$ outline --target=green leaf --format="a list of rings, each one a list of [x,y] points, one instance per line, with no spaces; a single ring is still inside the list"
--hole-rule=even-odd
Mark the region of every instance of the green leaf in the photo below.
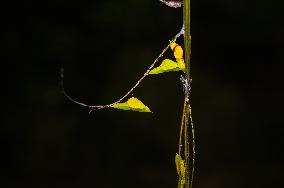
[[[111,107],[118,109],[125,110],[129,110],[141,112],[151,112],[149,108],[141,102],[141,101],[134,97],[131,97],[127,102],[123,103],[116,103]]]
[[[166,72],[176,71],[180,71],[181,69],[183,72],[181,65],[178,63],[169,59],[164,59],[166,60],[163,60],[160,66],[153,69],[148,73],[151,74],[158,74]]]

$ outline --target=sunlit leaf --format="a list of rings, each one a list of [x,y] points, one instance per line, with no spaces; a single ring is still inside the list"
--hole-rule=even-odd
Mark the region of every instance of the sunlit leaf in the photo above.
[[[164,59],[166,60],[163,60],[160,66],[153,69],[148,73],[151,74],[158,74],[166,72],[174,71],[178,71],[181,70],[181,69],[177,62],[175,62],[169,59]]]
[[[141,102],[141,101],[134,97],[131,97],[127,102],[123,103],[117,103],[112,106],[114,108],[124,110],[129,110],[141,112],[151,112],[149,108]]]

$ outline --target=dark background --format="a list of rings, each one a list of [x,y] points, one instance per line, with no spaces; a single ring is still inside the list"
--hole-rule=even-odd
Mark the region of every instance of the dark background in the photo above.
[[[176,187],[177,176],[175,169],[174,158],[177,147],[179,126],[183,95],[179,81],[179,74],[174,72],[155,76],[148,76],[133,94],[150,107],[154,114],[108,109],[89,114],[87,110],[69,101],[61,94],[59,84],[60,67],[65,68],[65,86],[69,94],[81,101],[91,104],[108,104],[122,96],[137,80],[181,27],[182,10],[167,7],[157,0],[140,0],[68,1],[64,0],[32,1],[28,0],[20,2],[9,1],[1,6],[3,16],[1,20],[3,43],[1,66],[1,142],[0,187],[71,188],[98,187],[102,188],[125,187],[158,187],[169,188]],[[283,94],[283,51],[284,37],[283,14],[284,1],[244,0],[192,0],[192,103],[196,132],[197,155],[194,188],[241,188],[283,187]],[[165,57],[173,58],[170,51]]]

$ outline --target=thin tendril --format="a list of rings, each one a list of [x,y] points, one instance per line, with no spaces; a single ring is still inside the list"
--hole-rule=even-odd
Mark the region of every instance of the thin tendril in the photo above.
[[[193,121],[191,107],[190,103],[189,105],[189,111],[190,121],[192,136],[192,168],[191,177],[190,184],[190,188],[192,188],[193,181],[194,177],[195,165],[195,133]]]
[[[61,83],[60,81],[61,88],[63,95],[69,99],[71,101],[81,106],[86,107],[90,109],[89,113],[93,112],[95,110],[112,107],[115,104],[120,102],[130,95],[138,85],[142,84],[141,83],[148,74],[150,71],[160,59],[168,49],[170,46],[170,44],[168,44],[162,51],[159,55],[149,67],[145,73],[143,75],[129,91],[123,96],[121,98],[110,104],[102,105],[90,105],[80,102],[72,97],[68,95],[64,87],[64,69],[61,69],[61,75],[60,73]],[[184,34],[184,25],[177,35],[170,41],[176,41],[180,36]]]
[[[186,100],[184,100],[183,113],[181,123],[180,130],[179,141],[179,145],[178,149],[179,147],[178,154],[181,155],[182,143],[182,135],[185,122],[184,123],[185,119],[185,112],[186,104]]]

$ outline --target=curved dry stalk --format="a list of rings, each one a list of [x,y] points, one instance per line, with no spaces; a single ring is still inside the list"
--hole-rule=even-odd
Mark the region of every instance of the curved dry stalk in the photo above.
[[[184,120],[185,122],[185,112],[186,104],[186,100],[184,100],[183,110],[181,123],[180,128],[179,143],[178,150],[178,154],[181,155],[182,143],[182,135],[185,123]]]
[[[162,51],[159,55],[149,67],[143,75],[129,91],[123,96],[114,102],[110,104],[102,105],[90,105],[79,101],[68,95],[65,89],[64,84],[64,69],[61,69],[61,73],[60,75],[61,81],[60,81],[62,93],[66,97],[71,101],[78,105],[89,108],[90,109],[89,113],[90,113],[95,110],[107,108],[111,107],[115,104],[120,102],[130,95],[131,94],[132,94],[136,87],[141,84],[141,83],[144,79],[148,75],[150,71],[156,64],[168,49],[170,46],[170,44],[168,44]],[[177,35],[175,35],[173,39],[170,41],[176,41],[180,36],[184,34],[184,25]]]
[[[193,121],[191,107],[190,103],[189,105],[189,109],[190,123],[191,127],[192,139],[192,166],[191,175],[190,188],[192,188],[194,176],[195,166],[195,133]]]

